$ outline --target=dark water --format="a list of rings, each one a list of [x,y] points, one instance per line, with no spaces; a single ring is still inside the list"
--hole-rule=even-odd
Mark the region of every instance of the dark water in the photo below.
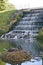
[[[38,32],[39,32],[40,28],[42,28],[43,27],[43,12],[42,11],[38,11],[36,12],[36,11],[35,12],[31,11],[31,13],[30,12],[29,13],[24,14],[24,17],[17,24],[13,26],[13,30],[6,34],[5,34],[1,36],[1,39],[3,39],[3,40],[0,40],[0,49],[1,51],[0,52],[4,52],[5,50],[8,50],[9,48],[14,48],[15,47],[32,53],[33,56],[33,59],[31,59],[31,61],[26,61],[26,62],[19,64],[18,65],[42,65],[42,62],[43,61],[40,52],[41,52],[41,48],[39,44],[40,42],[36,40],[35,36],[38,35]],[[8,64],[8,63],[3,64],[3,65],[13,65],[13,64]],[[14,64],[14,65],[17,65],[17,64]],[[3,63],[3,62],[0,62]],[[4,46],[3,46],[4,45]],[[7,45],[7,46],[6,45]],[[2,65],[2,64],[1,64]]]

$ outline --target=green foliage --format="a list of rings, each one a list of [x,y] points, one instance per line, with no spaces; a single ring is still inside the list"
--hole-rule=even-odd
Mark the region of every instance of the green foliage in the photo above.
[[[38,32],[40,33],[36,36],[37,40],[41,41],[42,43],[43,41],[43,30],[42,29]]]
[[[23,13],[21,14],[20,12],[20,14],[16,16],[16,20],[19,21],[23,15]]]
[[[36,38],[39,42],[39,44],[42,50],[43,48],[43,30],[42,28],[39,32],[39,33],[36,37]]]
[[[37,37],[38,40],[43,41],[43,34],[39,34]]]

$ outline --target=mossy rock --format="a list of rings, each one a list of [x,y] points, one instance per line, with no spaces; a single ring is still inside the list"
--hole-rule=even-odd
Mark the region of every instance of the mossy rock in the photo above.
[[[25,51],[21,50],[18,50],[16,49],[12,51],[11,50],[6,52],[2,54],[1,59],[3,61],[9,63],[14,63],[12,64],[16,63],[15,64],[21,63],[25,61],[29,61],[32,57],[33,56],[29,53]],[[16,52],[16,50],[17,50],[17,51]]]

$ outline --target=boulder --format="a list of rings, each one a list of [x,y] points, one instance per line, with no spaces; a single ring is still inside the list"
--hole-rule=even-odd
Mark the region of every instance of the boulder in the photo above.
[[[25,61],[29,61],[32,57],[31,53],[25,52],[27,51],[20,50],[16,48],[12,48],[14,49],[10,49],[6,52],[2,54],[1,59],[1,60],[5,62],[13,64],[11,63],[15,64],[14,63],[18,64],[24,62]]]

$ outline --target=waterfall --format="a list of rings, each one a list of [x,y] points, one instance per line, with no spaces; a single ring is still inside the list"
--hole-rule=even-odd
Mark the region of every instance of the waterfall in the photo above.
[[[28,38],[32,39],[32,37],[35,37],[38,33],[41,27],[43,27],[43,9],[42,11],[40,10],[32,10],[34,11],[30,10],[32,11],[25,14],[24,13],[24,17],[18,22],[16,26],[13,26],[13,30],[9,32],[8,33],[1,36],[2,39],[21,39],[25,38],[30,39]]]

